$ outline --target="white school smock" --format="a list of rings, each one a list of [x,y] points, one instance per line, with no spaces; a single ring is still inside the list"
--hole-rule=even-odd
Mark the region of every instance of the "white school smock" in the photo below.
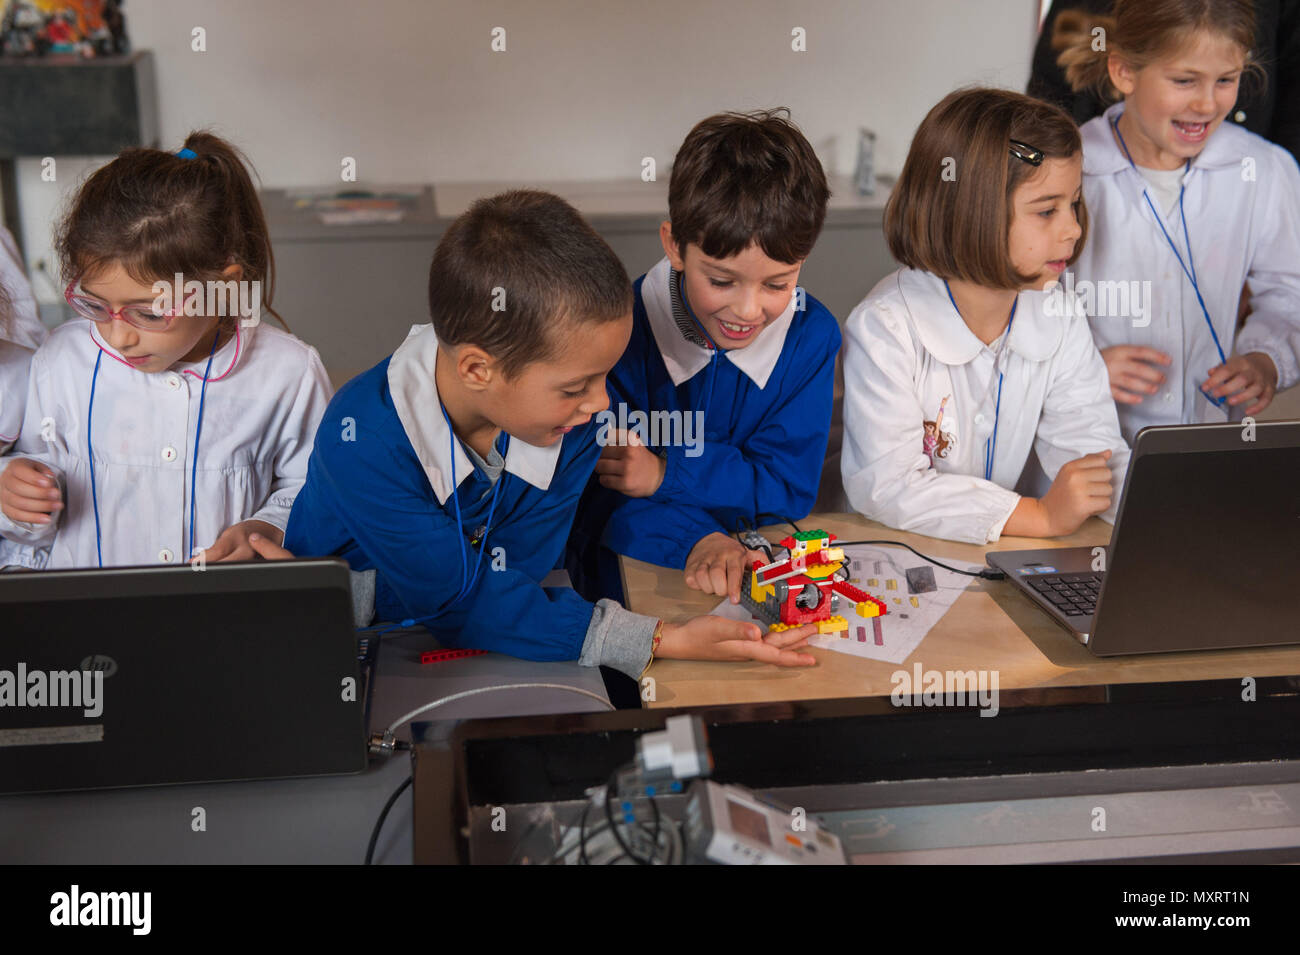
[[[28,373],[33,350],[9,341],[0,340],[0,454],[4,454],[16,441],[22,424],[28,381]]]
[[[972,333],[951,302],[942,280],[929,273],[904,268],[884,278],[848,317],[845,326],[843,484],[851,505],[865,516],[898,529],[978,544],[996,541],[1021,497],[1014,490],[1033,448],[1050,479],[1070,460],[1109,449],[1115,497],[1103,518],[1112,522],[1130,455],[1119,429],[1104,367],[1080,308],[1064,316],[1049,314],[1049,295],[1038,291],[1020,292],[1010,332],[1004,333],[998,366],[1004,374],[1000,413],[996,414],[998,378],[993,351]],[[946,445],[927,454],[924,423],[935,421],[943,398],[947,397],[938,434]],[[985,445],[997,418],[992,480],[985,480]]]
[[[1300,382],[1300,169],[1288,151],[1232,123],[1223,123],[1210,138],[1185,175],[1183,203],[1198,284],[1225,355],[1264,352],[1277,366],[1279,391]],[[1104,295],[1096,295],[1089,320],[1098,349],[1124,344],[1153,347],[1170,355],[1173,364],[1160,367],[1167,380],[1156,394],[1144,396],[1141,404],[1117,408],[1124,436],[1129,442],[1144,426],[1229,420],[1229,413],[1200,395],[1199,386],[1221,361],[1194,291],[1142,195],[1147,183],[1131,166],[1110,129],[1124,107],[1118,103],[1083,126],[1083,189],[1090,220],[1090,237],[1073,269],[1076,290],[1082,282],[1151,282],[1146,327],[1133,327],[1134,317],[1099,314]],[[1178,204],[1161,218],[1185,264],[1188,259]],[[1240,295],[1247,280],[1251,289],[1251,314],[1233,346]]]
[[[6,320],[0,315],[0,337],[35,350],[44,340],[48,332],[40,322],[36,301],[14,238],[8,230],[0,225],[0,285],[4,286],[5,294],[9,301],[9,313]]]
[[[0,562],[40,568],[97,566],[95,522],[86,443],[86,418],[96,357],[102,354],[94,398],[92,434],[104,566],[184,562],[190,506],[189,488],[205,358],[153,374],[134,369],[101,339],[93,322],[78,319],[58,327],[33,357],[22,434],[6,465],[17,456],[37,459],[63,472],[66,506],[56,525],[16,523],[0,513],[0,534],[9,539]],[[255,518],[284,530],[295,496],[304,483],[315,431],[332,391],[317,351],[290,334],[262,324],[242,328],[213,355],[198,450],[195,546],[209,547],[226,527]]]

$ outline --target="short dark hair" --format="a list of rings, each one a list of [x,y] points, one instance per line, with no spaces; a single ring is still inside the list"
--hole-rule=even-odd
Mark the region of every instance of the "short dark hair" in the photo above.
[[[1058,107],[1012,91],[971,87],[951,93],[930,110],[914,136],[902,172],[887,202],[884,227],[890,253],[902,264],[949,280],[958,279],[989,288],[1018,289],[1034,278],[1020,275],[1010,261],[1009,236],[1015,190],[1039,170],[1009,150],[1013,140],[1041,151],[1045,158],[1069,158],[1082,153],[1081,136],[1071,117]],[[1074,263],[1084,247],[1089,229],[1086,208],[1081,198],[1077,213],[1082,233],[1068,262]]]
[[[439,340],[446,345],[476,344],[499,361],[506,377],[515,377],[528,364],[553,358],[562,348],[555,330],[563,323],[604,323],[627,316],[632,310],[632,289],[626,270],[609,246],[567,201],[543,191],[515,190],[477,201],[453,222],[438,244],[431,263],[428,288],[431,319]]]
[[[805,137],[788,118],[788,108],[743,113],[722,113],[704,119],[690,131],[674,158],[669,189],[669,216],[675,243],[683,254],[688,244],[695,243],[711,258],[729,258],[755,242],[771,260],[792,264],[808,257],[822,229],[830,193],[822,165]]]

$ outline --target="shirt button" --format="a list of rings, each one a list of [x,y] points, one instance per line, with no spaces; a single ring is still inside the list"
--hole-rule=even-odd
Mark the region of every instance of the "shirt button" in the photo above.
[[[167,387],[175,391],[181,387],[181,381],[179,376],[174,373],[169,373],[166,378]]]
[[[174,555],[172,551],[166,548],[162,548],[158,554],[158,558],[161,562],[168,563],[172,563]]]
[[[985,416],[981,413],[977,413],[974,418],[975,423],[982,425],[985,421]]]
[[[1172,401],[1173,399],[1172,393],[1166,392],[1164,396],[1164,401],[1168,403]]]
[[[1234,117],[1235,121],[1239,123],[1243,123],[1246,119],[1247,115],[1244,111],[1240,110],[1235,112]]]
[[[161,459],[165,462],[170,462],[176,459],[177,455],[175,447],[167,446],[160,453]]]

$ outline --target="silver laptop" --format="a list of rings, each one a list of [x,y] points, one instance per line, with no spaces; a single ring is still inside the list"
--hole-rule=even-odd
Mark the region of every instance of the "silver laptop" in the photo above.
[[[1300,421],[1147,427],[1137,434],[1110,546],[990,552],[986,558],[1022,592],[1099,656],[1260,646],[1300,643]]]

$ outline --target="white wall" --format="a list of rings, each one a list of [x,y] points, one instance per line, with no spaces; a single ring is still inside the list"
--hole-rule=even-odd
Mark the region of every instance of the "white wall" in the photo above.
[[[955,86],[976,83],[1022,88],[1027,79],[1040,0],[656,0],[652,2],[596,2],[592,0],[363,0],[132,0],[125,8],[134,46],[153,50],[157,63],[163,147],[176,148],[190,128],[209,126],[242,146],[269,187],[338,184],[341,157],[354,156],[363,182],[619,178],[639,175],[641,157],[654,156],[665,170],[681,138],[696,120],[716,111],[787,104],[831,171],[852,171],[859,125],[876,130],[878,169],[897,172],[913,131],[928,108]],[[49,229],[63,194],[100,160],[59,160],[57,183],[42,183],[38,159],[19,163],[19,188],[29,266],[49,255]],[[505,27],[507,52],[491,52],[491,29]],[[791,51],[792,28],[807,30],[807,53]],[[191,51],[191,30],[205,28],[207,52]]]

